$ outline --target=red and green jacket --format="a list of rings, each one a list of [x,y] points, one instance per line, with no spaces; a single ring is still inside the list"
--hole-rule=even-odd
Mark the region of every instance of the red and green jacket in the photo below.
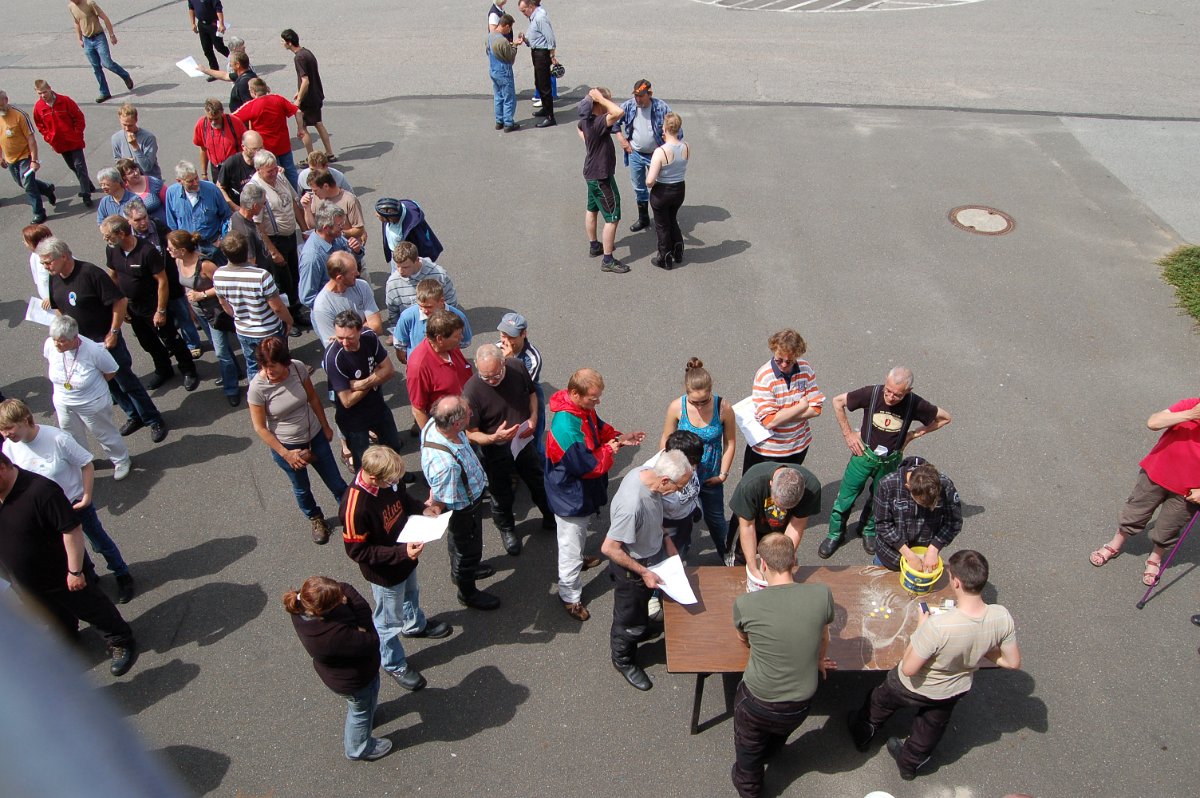
[[[616,429],[602,421],[595,412],[585,410],[570,399],[567,390],[559,390],[549,398],[549,409],[553,414],[546,440],[545,485],[548,502],[554,514],[566,517],[586,516],[594,513],[607,502],[608,471],[613,467],[613,452],[606,444],[620,435]]]

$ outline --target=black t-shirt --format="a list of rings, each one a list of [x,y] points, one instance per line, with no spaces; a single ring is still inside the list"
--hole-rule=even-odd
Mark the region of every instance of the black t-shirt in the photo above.
[[[252,179],[256,171],[252,164],[247,164],[240,149],[220,164],[220,174],[219,181],[221,186],[235,203],[240,202],[241,189]]]
[[[358,351],[346,351],[338,341],[333,342],[326,351],[323,363],[330,389],[334,394],[336,423],[344,432],[363,431],[369,429],[377,419],[391,412],[384,401],[381,386],[377,386],[356,404],[348,408],[344,407],[337,393],[349,389],[351,380],[364,379],[372,374],[378,365],[389,357],[386,350],[374,332],[363,328]]]
[[[235,211],[230,217],[230,230],[239,232],[245,236],[250,245],[249,250],[249,258],[256,266],[269,272],[276,280],[277,285],[287,285],[280,279],[287,268],[286,264],[276,264],[267,251],[257,224],[252,220]]]
[[[910,423],[917,421],[924,425],[932,424],[936,419],[938,407],[912,392],[894,406],[889,407],[884,403],[882,386],[865,386],[847,394],[847,411],[864,410],[860,432],[860,436],[868,449],[874,450],[879,446],[885,447],[887,451],[879,454],[884,457],[903,445],[902,433],[907,435],[907,430],[902,429],[906,415],[911,412]],[[869,407],[878,388],[878,396],[874,407]]]
[[[591,116],[580,121],[578,126],[584,135],[586,150],[583,174],[586,180],[602,180],[614,175],[616,163],[615,148],[605,113],[595,116]]]
[[[798,465],[767,462],[754,465],[743,474],[731,497],[729,507],[737,517],[754,520],[758,540],[772,532],[783,533],[792,517],[810,517],[819,513],[821,506],[821,485],[814,475],[806,469]],[[775,472],[781,468],[791,468],[799,473],[805,484],[803,496],[795,507],[785,510],[777,506],[771,498],[771,482]]]
[[[249,69],[239,77],[233,73],[229,73],[231,79],[233,83],[230,93],[229,108],[230,113],[237,111],[242,105],[249,101],[252,97],[249,90],[249,82],[258,76],[252,69]]]
[[[0,506],[0,561],[18,585],[34,594],[66,589],[68,563],[62,535],[80,526],[80,521],[61,488],[50,479],[18,468],[15,482],[8,496]]]
[[[133,250],[127,254],[120,246],[108,246],[107,251],[107,265],[109,269],[116,272],[118,285],[122,293],[129,299],[128,311],[132,316],[152,317],[158,308],[158,282],[156,275],[166,271],[163,259],[154,246],[148,240],[136,239],[136,243]]]
[[[54,275],[50,276],[51,307],[76,320],[81,335],[101,343],[112,329],[112,307],[124,297],[107,273],[94,264],[77,260],[71,273],[66,279]]]
[[[506,358],[505,363],[505,376],[498,385],[492,386],[484,382],[477,372],[468,380],[463,389],[463,396],[468,399],[471,409],[470,429],[490,434],[496,431],[503,422],[516,426],[529,419],[530,395],[535,393],[534,385],[521,361],[515,358]],[[507,441],[503,446],[510,446]]]
[[[315,109],[320,108],[324,100],[323,88],[316,58],[308,49],[301,47],[294,53],[294,62],[298,80],[298,89],[300,80],[307,76],[309,80],[309,87],[299,106],[303,109]]]

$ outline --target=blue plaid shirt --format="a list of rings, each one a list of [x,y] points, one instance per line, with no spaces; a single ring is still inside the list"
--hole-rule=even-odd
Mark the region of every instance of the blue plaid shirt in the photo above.
[[[664,143],[663,126],[665,115],[671,111],[667,103],[657,98],[652,98],[650,107],[652,130],[656,144],[661,147]],[[633,124],[637,108],[635,98],[631,97],[623,102],[621,106],[625,114],[617,125],[627,141],[632,141]],[[681,127],[679,138],[683,139],[683,132]]]
[[[423,445],[421,451],[421,465],[426,480],[430,486],[433,498],[451,510],[462,510],[479,499],[487,485],[487,477],[482,465],[468,441],[465,433],[461,433],[453,440],[446,438],[436,427],[432,418],[422,430],[422,444],[427,440],[451,448],[453,454]],[[464,467],[466,474],[466,486],[462,476]]]

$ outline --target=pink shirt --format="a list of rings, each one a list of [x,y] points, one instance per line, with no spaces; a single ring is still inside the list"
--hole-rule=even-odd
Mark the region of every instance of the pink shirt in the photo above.
[[[1140,464],[1153,482],[1174,493],[1186,495],[1189,490],[1200,487],[1200,421],[1187,421],[1168,428]],[[1188,398],[1178,402],[1168,408],[1169,412],[1180,412],[1188,410],[1200,403],[1200,398]]]

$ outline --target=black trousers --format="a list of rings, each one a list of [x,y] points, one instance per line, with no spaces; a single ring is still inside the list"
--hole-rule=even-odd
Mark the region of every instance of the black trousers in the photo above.
[[[658,255],[663,258],[674,255],[677,260],[682,257],[683,247],[683,237],[677,220],[678,212],[684,201],[685,191],[685,183],[666,184],[657,181],[650,191],[650,205],[654,214],[654,221],[657,239]]]
[[[452,579],[464,596],[469,596],[477,592],[476,581],[476,570],[482,558],[482,523],[481,502],[477,500],[468,507],[461,510],[454,510],[448,525],[447,542]]]
[[[946,730],[955,706],[965,693],[946,699],[937,700],[925,697],[906,688],[900,681],[897,669],[891,669],[883,683],[873,690],[867,701],[859,711],[856,720],[859,724],[868,723],[872,730],[878,730],[897,709],[916,706],[917,712],[897,763],[902,769],[914,771],[926,762]]]
[[[300,302],[299,291],[299,252],[296,235],[272,235],[268,237],[284,258],[284,264],[278,264],[273,261],[266,265],[259,265],[272,273],[281,292],[287,295],[289,303],[289,308],[295,318],[297,309],[304,307]]]
[[[89,174],[83,149],[61,152],[61,156],[68,167],[76,176],[80,184],[79,197],[90,197],[96,190]]]
[[[734,717],[735,762],[732,770],[732,780],[740,798],[757,798],[762,792],[764,767],[766,760],[784,744],[788,736],[803,723],[810,711],[811,700],[792,702],[764,702],[754,697],[742,681],[736,691]]]
[[[214,48],[224,56],[229,56],[229,51],[222,37],[217,36],[216,22],[207,22],[197,19],[196,22],[197,30],[203,53],[208,63],[210,69],[218,69],[218,63],[214,53]]]
[[[171,359],[173,355],[182,373],[195,375],[196,371],[191,353],[179,334],[174,320],[168,313],[164,324],[160,327],[155,327],[151,318],[130,313],[130,325],[140,346],[153,358],[156,372],[164,375],[173,373]]]
[[[483,465],[487,474],[492,500],[492,517],[498,529],[511,531],[516,527],[513,507],[515,499],[513,476],[517,475],[530,491],[531,499],[544,518],[553,519],[553,514],[548,505],[544,484],[544,471],[543,460],[537,449],[537,441],[530,441],[514,460],[509,442],[481,447]]]
[[[609,577],[615,582],[614,593],[613,618],[610,636],[612,659],[615,664],[622,665],[635,664],[636,645],[645,637],[649,621],[647,604],[653,592],[636,573],[620,567],[610,560],[608,567]]]
[[[542,110],[546,111],[546,117],[551,120],[555,119],[550,71],[551,66],[550,51],[546,49],[531,49],[531,56],[535,85],[542,99]]]
[[[66,587],[64,573],[62,589],[44,592],[28,592],[23,595],[35,600],[46,609],[65,635],[72,640],[78,635],[80,621],[87,623],[102,633],[106,643],[110,648],[115,646],[128,647],[134,643],[133,631],[113,603],[97,584],[98,578],[89,559],[84,569],[87,586],[80,591],[69,591]]]

